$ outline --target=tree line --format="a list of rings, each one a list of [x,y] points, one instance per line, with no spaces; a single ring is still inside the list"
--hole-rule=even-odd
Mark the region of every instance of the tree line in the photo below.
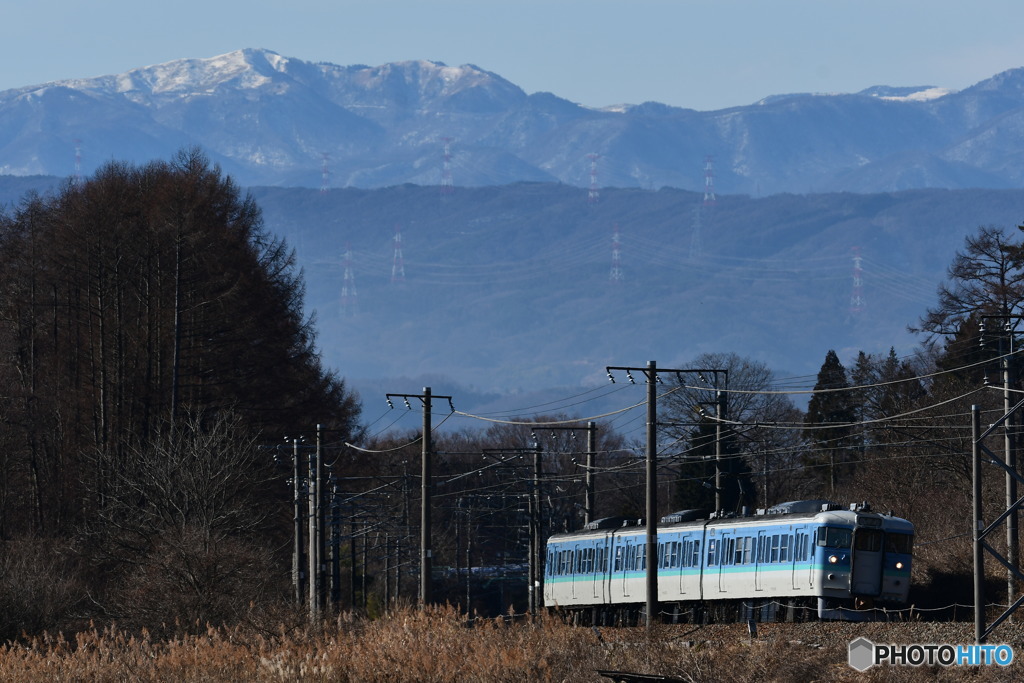
[[[264,439],[312,419],[355,438],[360,405],[340,377],[320,364],[312,319],[302,312],[303,282],[287,245],[264,229],[259,208],[197,150],[185,150],[169,161],[136,166],[111,162],[82,183],[69,182],[49,196],[31,195],[0,217],[0,367],[4,395],[0,416],[0,538],[7,544],[2,567],[10,628],[25,627],[39,597],[16,587],[42,563],[54,564],[53,582],[67,584],[67,614],[129,616],[172,593],[195,596],[197,616],[228,595],[272,585],[277,559],[267,554],[279,544],[282,525],[272,512],[288,500],[275,478],[273,459],[258,449]]]

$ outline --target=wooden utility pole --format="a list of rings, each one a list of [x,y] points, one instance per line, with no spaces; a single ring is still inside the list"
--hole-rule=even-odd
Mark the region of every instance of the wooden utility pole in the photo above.
[[[646,553],[646,607],[645,622],[648,629],[654,625],[659,610],[658,597],[657,524],[658,515],[657,498],[657,375],[656,361],[648,361],[646,460]]]
[[[421,444],[421,505],[419,602],[422,609],[431,602],[432,547],[431,530],[432,464],[432,399],[446,399],[453,413],[452,397],[448,396],[433,396],[430,387],[425,387],[421,395],[388,393],[386,396],[389,406],[392,398],[401,398],[407,403],[412,398],[420,400],[423,407],[423,422]]]
[[[587,425],[587,447],[585,481],[584,523],[587,524],[593,521],[595,513],[594,507],[595,501],[594,463],[597,447],[597,428],[595,422],[591,421]]]
[[[542,447],[539,442],[534,448],[533,467],[533,472],[530,509],[530,543],[528,600],[530,613],[533,617],[539,613],[542,601],[539,595],[541,584],[541,510]]]
[[[309,616],[312,622],[319,616],[322,600],[320,574],[320,567],[321,527],[320,520],[321,508],[320,504],[321,470],[320,466],[321,454],[320,424],[316,429],[316,447],[309,460],[308,499],[309,524],[308,529],[308,570]]]
[[[972,423],[972,457],[973,517],[972,521],[973,543],[974,579],[975,643],[982,644],[985,633],[984,576],[983,532],[984,528],[982,513],[982,478],[980,436],[980,407],[973,404],[971,409]]]
[[[716,378],[715,386],[717,390],[717,374],[721,372],[725,373],[727,383],[727,370],[711,369],[658,369],[654,360],[648,362],[646,368],[607,366],[606,371],[610,380],[614,382],[613,370],[624,371],[632,384],[634,382],[631,372],[644,372],[647,383],[647,418],[645,467],[646,471],[646,510],[645,515],[646,539],[645,550],[646,572],[646,611],[645,620],[647,628],[651,628],[656,622],[659,610],[658,597],[658,552],[657,529],[658,520],[657,479],[657,385],[660,381],[658,377],[659,373],[672,373],[679,376],[683,373],[708,373],[714,373]]]
[[[304,597],[302,574],[303,529],[301,483],[302,476],[299,454],[299,438],[293,438],[292,442],[293,446],[293,473],[292,477],[293,489],[293,555],[292,578],[296,605],[301,605]]]
[[[432,429],[431,415],[432,403],[431,388],[426,386],[423,390],[423,414],[421,468],[421,543],[420,588],[419,596],[421,608],[431,603],[432,553],[431,520],[432,474],[432,441],[431,437]]]

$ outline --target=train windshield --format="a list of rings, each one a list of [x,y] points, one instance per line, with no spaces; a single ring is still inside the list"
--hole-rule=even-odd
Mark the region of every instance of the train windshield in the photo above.
[[[886,535],[886,551],[892,553],[910,554],[912,551],[913,535],[911,534],[888,532]]]
[[[818,545],[821,546],[835,548],[850,548],[852,540],[852,530],[844,528],[824,527],[818,530]]]
[[[882,547],[883,532],[878,529],[873,529],[859,528],[855,535],[855,550],[874,552],[880,552]]]

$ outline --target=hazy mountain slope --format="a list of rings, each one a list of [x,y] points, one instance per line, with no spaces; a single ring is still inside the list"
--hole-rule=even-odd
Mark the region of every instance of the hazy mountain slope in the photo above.
[[[935,291],[963,238],[984,223],[1012,227],[1024,211],[1024,191],[918,191],[873,195],[833,194],[800,196],[783,194],[762,199],[722,196],[714,208],[702,209],[702,195],[683,191],[605,190],[598,205],[587,205],[585,190],[551,184],[522,184],[499,188],[460,189],[450,198],[439,198],[436,189],[405,186],[374,191],[338,190],[324,194],[296,189],[258,188],[254,191],[271,225],[296,244],[310,284],[309,304],[317,309],[326,358],[352,377],[443,375],[486,391],[511,391],[602,382],[606,364],[681,363],[705,351],[733,351],[762,360],[783,374],[814,375],[830,347],[842,353],[908,351],[918,342],[905,331],[935,300]],[[854,246],[863,255],[865,312],[855,315],[850,312]],[[351,248],[350,272],[357,292],[358,310],[342,311],[346,244]],[[624,281],[610,282],[612,229],[619,225]],[[401,229],[405,282],[392,283],[395,225]],[[693,236],[700,213],[699,239]]]
[[[425,385],[464,394],[462,409],[495,402],[495,396],[603,384],[605,365],[643,364],[652,359],[667,368],[709,351],[731,351],[763,361],[782,375],[814,377],[830,347],[848,362],[860,349],[870,353],[909,352],[919,342],[906,331],[931,304],[953,254],[979,225],[1016,226],[1024,214],[1023,190],[920,190],[880,194],[781,194],[763,198],[720,196],[715,207],[703,207],[703,194],[677,190],[604,189],[597,204],[587,203],[587,190],[554,183],[522,183],[503,187],[459,188],[446,197],[435,188],[406,185],[377,190],[256,187],[250,190],[264,212],[266,226],[294,245],[308,285],[307,308],[316,312],[323,358],[375,402],[383,391],[414,391]],[[0,200],[8,205],[30,189],[45,191],[61,179],[0,177]],[[854,246],[863,258],[863,313],[850,313]],[[611,282],[612,234],[618,226],[623,281]],[[396,227],[400,232],[404,279],[394,282]],[[342,308],[342,287],[349,287],[349,308]],[[345,281],[346,250],[352,281]]]

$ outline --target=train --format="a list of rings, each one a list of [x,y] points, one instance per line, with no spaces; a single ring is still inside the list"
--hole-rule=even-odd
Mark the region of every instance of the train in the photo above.
[[[906,605],[910,589],[914,527],[911,522],[888,513],[874,512],[866,502],[844,507],[825,499],[784,503],[749,514],[725,514],[689,509],[663,517],[657,527],[657,594],[661,621],[700,623],[730,620],[869,620]],[[547,541],[543,577],[544,606],[597,625],[636,623],[646,606],[646,527],[642,521],[615,517],[593,521],[579,531],[553,534]]]

